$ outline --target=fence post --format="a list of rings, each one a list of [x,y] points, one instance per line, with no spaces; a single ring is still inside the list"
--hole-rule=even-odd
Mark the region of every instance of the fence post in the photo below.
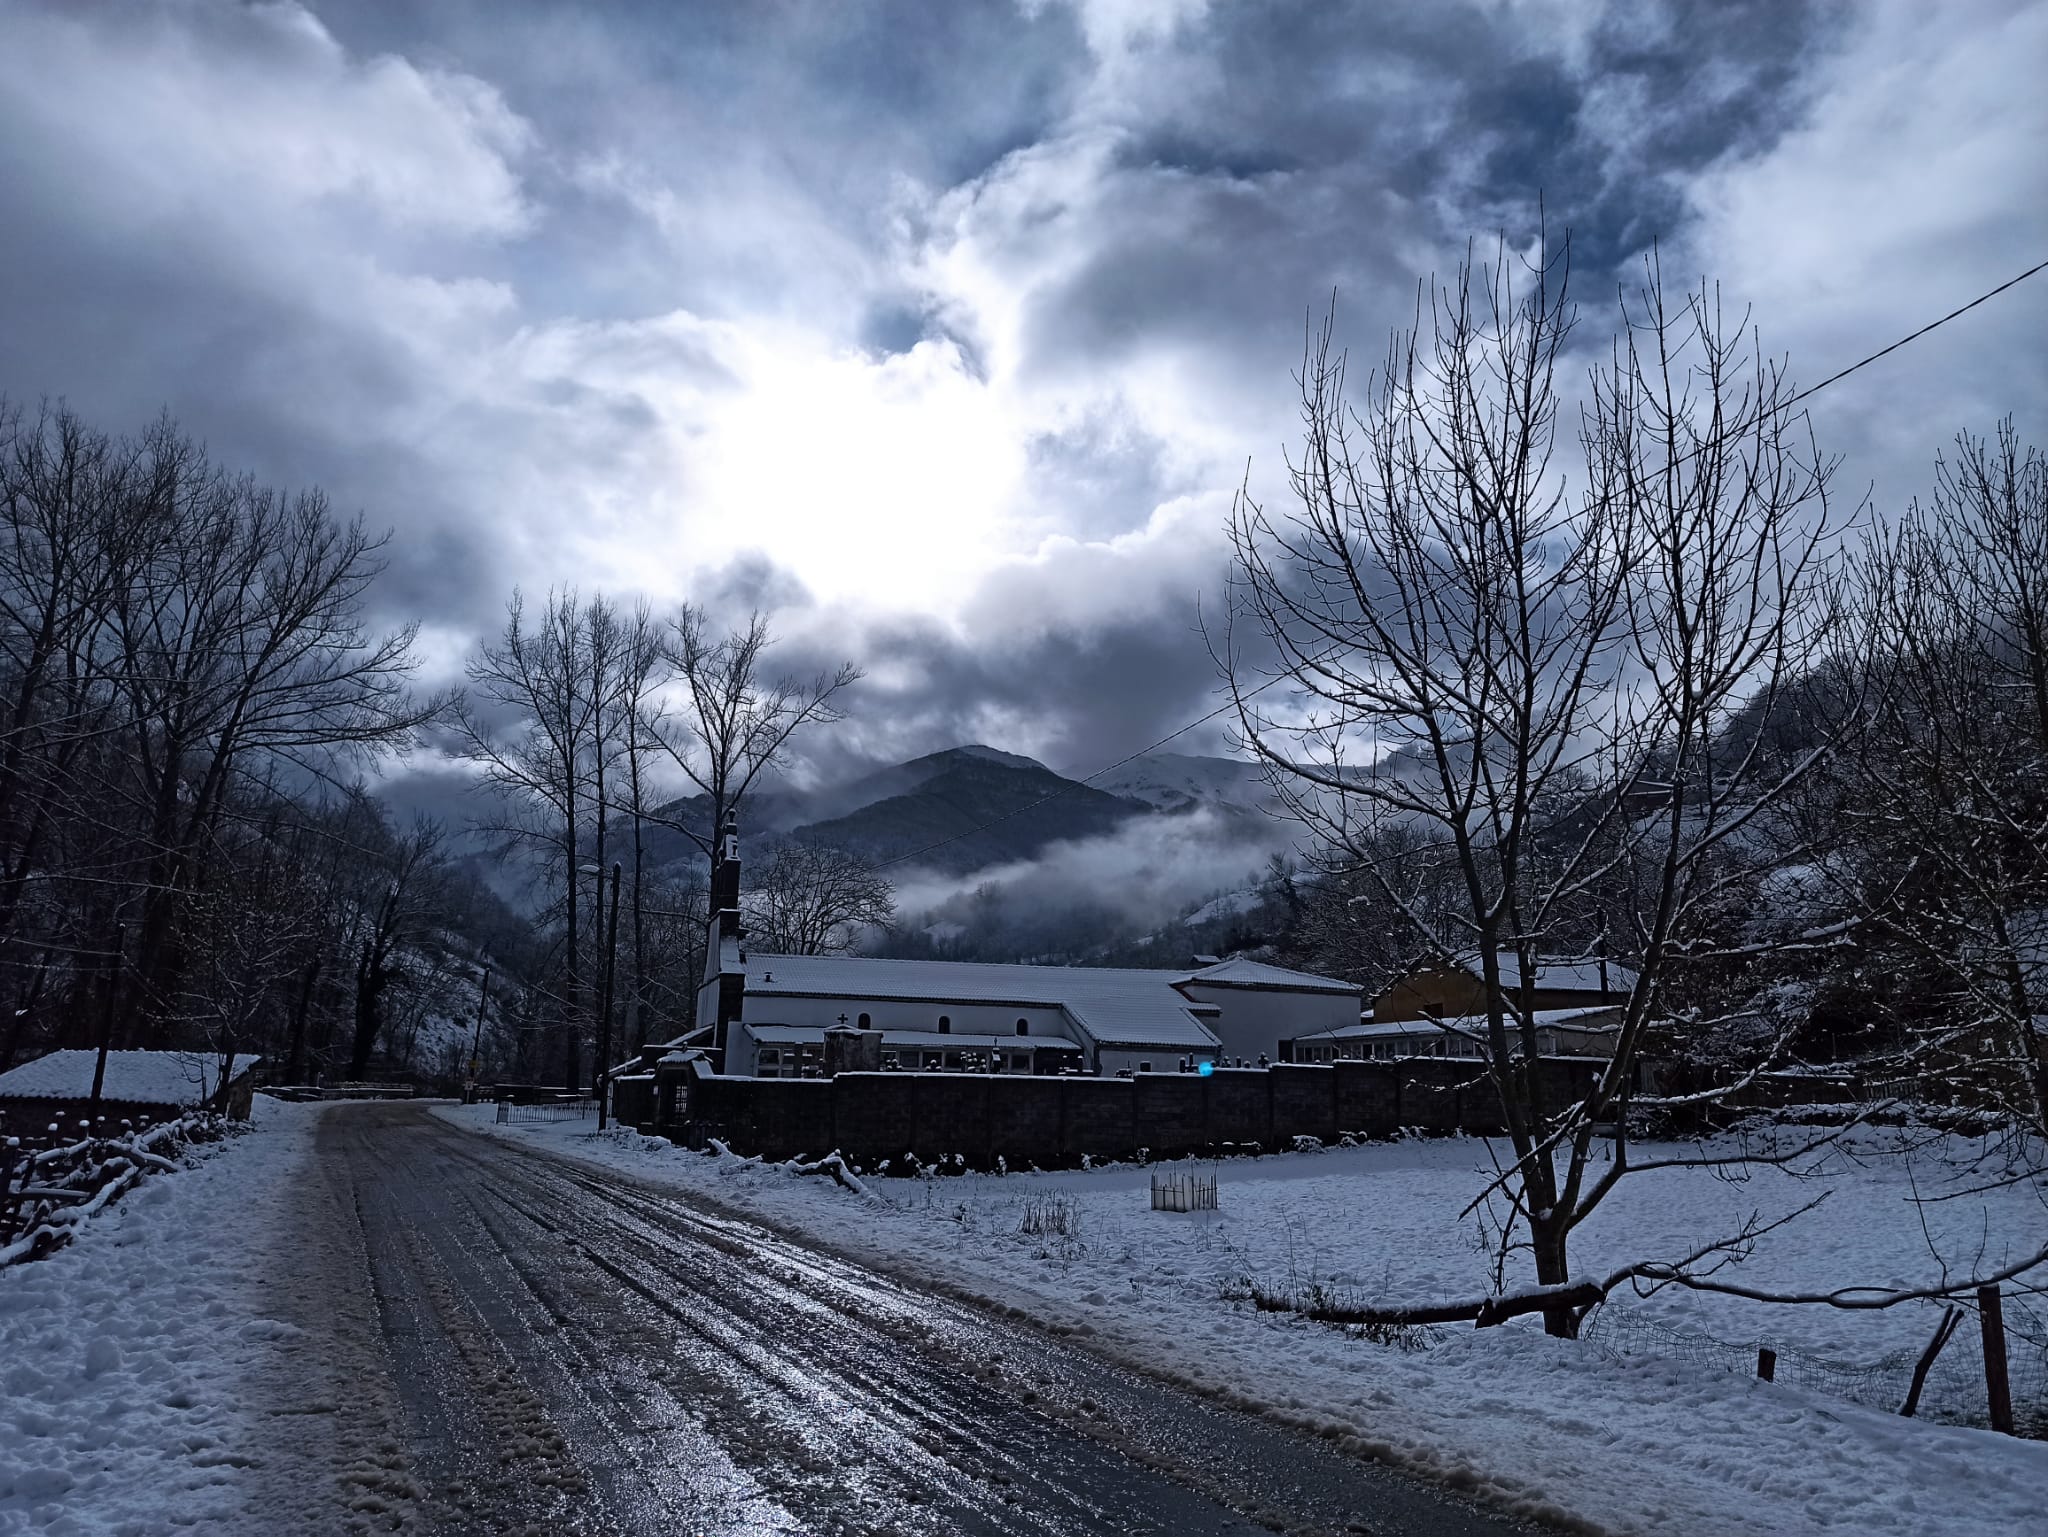
[[[1994,1430],[2009,1434],[2014,1433],[2014,1420],[2011,1402],[2007,1352],[2000,1289],[1996,1283],[1978,1287],[1977,1291],[1991,1426]]]
[[[1757,1364],[1757,1377],[1764,1382],[1774,1382],[1777,1356],[1775,1351],[1768,1347],[1760,1347],[1758,1351]]]

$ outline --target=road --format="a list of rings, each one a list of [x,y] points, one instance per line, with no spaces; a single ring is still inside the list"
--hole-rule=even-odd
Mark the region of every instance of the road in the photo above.
[[[307,1358],[335,1375],[330,1434],[351,1471],[332,1486],[334,1529],[768,1537],[1157,1534],[1161,1537],[1242,1537],[1267,1532],[1489,1537],[1527,1529],[1471,1508],[1445,1492],[1115,1365],[1036,1329],[919,1290],[675,1194],[460,1131],[413,1105],[362,1105],[324,1116],[317,1151],[326,1198],[309,1202],[296,1293],[309,1336]],[[347,1446],[346,1422],[374,1412],[379,1430]]]

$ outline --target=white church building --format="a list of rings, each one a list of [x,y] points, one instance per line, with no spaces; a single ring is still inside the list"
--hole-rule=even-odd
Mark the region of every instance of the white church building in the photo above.
[[[727,822],[715,864],[705,974],[697,998],[697,1022],[727,1074],[764,1077],[817,1077],[850,1065],[886,1070],[1113,1074],[1176,1070],[1184,1063],[1278,1060],[1279,1042],[1358,1023],[1362,995],[1354,984],[1238,958],[1173,969],[1094,968],[761,953],[747,950],[739,906],[740,861],[736,826]]]

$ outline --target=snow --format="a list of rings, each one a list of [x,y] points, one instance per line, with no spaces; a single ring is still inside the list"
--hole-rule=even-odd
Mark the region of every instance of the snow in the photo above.
[[[1201,968],[1184,979],[1187,983],[1220,986],[1260,988],[1264,987],[1346,994],[1356,998],[1360,991],[1358,984],[1238,957],[1234,957]]]
[[[196,1106],[210,1097],[220,1082],[221,1057],[217,1053],[127,1050],[108,1052],[102,1092],[104,1102]],[[57,1099],[84,1099],[90,1096],[99,1053],[89,1049],[56,1050],[0,1075],[0,1098]],[[262,1058],[243,1053],[233,1058],[230,1080],[252,1069]]]
[[[1142,756],[1087,781],[1096,788],[1170,812],[1183,812],[1202,805],[1217,805],[1240,811],[1262,810],[1273,801],[1264,770],[1257,762],[1161,752]]]
[[[274,1314],[282,1289],[272,1265],[311,1166],[312,1133],[325,1106],[284,1104],[258,1096],[250,1133],[200,1149],[198,1167],[156,1175],[85,1226],[75,1243],[46,1259],[0,1270],[0,1534],[35,1532],[142,1537],[172,1529],[298,1531],[290,1513],[311,1483],[275,1443],[282,1434],[306,1443],[323,1468],[327,1449],[305,1435],[306,1420],[279,1417],[318,1410],[277,1407],[272,1392],[306,1377],[289,1358],[301,1329]]]
[[[1174,971],[840,956],[817,956],[756,952],[746,958],[746,990],[750,1017],[758,999],[771,1011],[779,998],[838,998],[858,1008],[862,1001],[971,1005],[976,1003],[1058,1007],[1072,1026],[1098,1045],[1117,1047],[1214,1050],[1217,1038],[1190,1013],[1188,999],[1174,989],[1188,974]]]
[[[1534,986],[1541,989],[1577,991],[1626,993],[1635,985],[1636,973],[1613,961],[1603,963],[1596,957],[1570,959],[1538,958]],[[1511,989],[1523,986],[1519,956],[1513,950],[1501,950],[1497,956],[1502,986]],[[1480,975],[1482,963],[1477,954],[1458,958],[1459,969],[1475,977]]]
[[[1046,766],[1036,759],[998,749],[982,744],[971,744],[954,749],[960,756],[974,758],[1011,767],[1044,771]]]
[[[1475,1223],[1456,1214],[1491,1174],[1493,1150],[1478,1140],[1416,1141],[1222,1162],[1219,1212],[1176,1214],[1149,1210],[1149,1168],[908,1180],[861,1173],[858,1192],[754,1160],[689,1153],[629,1131],[595,1135],[584,1125],[495,1127],[485,1106],[442,1110],[458,1123],[705,1195],[910,1279],[970,1293],[1202,1391],[1332,1436],[1353,1450],[1446,1478],[1516,1510],[1559,1517],[1596,1531],[1702,1537],[1743,1534],[1998,1537],[2034,1528],[2048,1484],[2048,1445],[1877,1411],[1839,1397],[1671,1356],[1618,1356],[1594,1343],[1549,1340],[1530,1319],[1493,1329],[1440,1328],[1425,1349],[1373,1343],[1291,1315],[1260,1312],[1240,1300],[1250,1282],[1281,1289],[1320,1285],[1339,1297],[1423,1302],[1488,1290],[1489,1264]],[[1769,1237],[1740,1269],[1743,1282],[1782,1288],[1924,1281],[1939,1271],[1929,1243],[1958,1271],[1997,1264],[2005,1234],[2022,1243],[2040,1232],[2042,1192],[2023,1185],[1917,1208],[1911,1198],[1959,1176],[1942,1159],[1883,1157],[1875,1133],[1804,1180],[1760,1166],[1736,1181],[1679,1169],[1632,1176],[1579,1239],[1575,1268],[1594,1272],[1625,1259],[1681,1253],[1759,1213],[1774,1218],[1828,1191],[1821,1207]],[[1669,1291],[1609,1304],[1616,1315],[1741,1343],[1865,1362],[1925,1343],[1937,1312],[1931,1305],[1855,1314]],[[1020,1231],[1026,1203],[1065,1203],[1070,1232],[1029,1237]],[[1950,1345],[1944,1366],[1968,1368],[1971,1328]]]
[[[1246,916],[1257,911],[1264,905],[1267,893],[1263,887],[1253,887],[1225,893],[1209,901],[1182,919],[1183,926],[1192,928],[1227,918]]]

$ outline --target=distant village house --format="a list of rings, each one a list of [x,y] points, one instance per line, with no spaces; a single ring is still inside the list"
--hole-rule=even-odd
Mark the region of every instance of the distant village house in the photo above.
[[[740,861],[737,828],[729,822],[721,836],[713,882],[705,974],[698,996],[697,1033],[728,1075],[771,1078],[828,1076],[846,1070],[1112,1075],[1278,1059],[1283,1039],[1357,1023],[1361,994],[1354,984],[1237,958],[1172,969],[1093,968],[760,953],[746,950],[740,910]]]
[[[1486,1057],[1486,998],[1477,955],[1446,963],[1429,963],[1410,968],[1380,993],[1359,1020],[1325,1031],[1298,1035],[1287,1043],[1288,1060],[1307,1063],[1433,1057],[1480,1059]],[[1498,967],[1511,1004],[1531,1006],[1539,1056],[1611,1058],[1623,1008],[1637,980],[1633,971],[1602,958],[1578,960],[1541,959],[1533,970],[1526,993],[1519,958],[1512,952],[1501,952]]]

